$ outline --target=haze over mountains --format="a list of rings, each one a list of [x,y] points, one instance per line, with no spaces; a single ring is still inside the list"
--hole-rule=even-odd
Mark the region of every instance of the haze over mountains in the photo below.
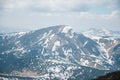
[[[96,29],[90,29],[86,31],[81,33],[77,33],[69,26],[64,25],[60,25],[58,26],[52,26],[50,27],[37,30],[28,32],[22,32],[7,34],[0,34],[0,72],[1,76],[0,79],[10,79],[12,80],[17,79],[22,80],[18,77],[22,77],[22,79],[25,77],[31,77],[36,80],[41,79],[45,80],[49,79],[54,80],[62,80],[60,79],[67,80],[90,80],[98,76],[103,75],[106,73],[120,70],[120,32],[118,31],[111,31]]]

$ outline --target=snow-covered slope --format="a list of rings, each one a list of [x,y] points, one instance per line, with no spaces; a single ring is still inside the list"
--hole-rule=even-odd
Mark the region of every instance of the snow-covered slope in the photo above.
[[[91,28],[93,29],[89,29],[88,31],[83,32],[84,35],[88,37],[97,42],[98,46],[99,44],[102,49],[102,51],[103,49],[105,53],[104,54],[109,61],[109,62],[113,64],[117,62],[116,61],[117,58],[117,61],[119,61],[118,58],[119,60],[120,54],[120,47],[119,49],[120,45],[120,31],[111,31],[103,29],[97,29]],[[115,56],[119,56],[116,58],[115,57]],[[118,66],[118,63],[117,64]]]
[[[1,34],[0,37],[0,73],[3,74],[8,74],[14,76],[22,76],[33,77],[37,79],[45,79],[43,80],[49,79],[62,80],[60,79],[67,80],[75,80],[77,79],[82,80],[91,79],[99,75],[112,71],[117,70],[119,69],[119,65],[117,64],[119,60],[119,47],[118,42],[119,44],[119,37],[115,38],[113,36],[111,37],[103,38],[103,36],[95,36],[92,34],[87,34],[90,32],[80,33],[81,34],[74,32],[74,31],[70,26],[62,25],[58,26],[54,26],[34,31],[28,32],[17,33],[11,34]],[[109,47],[108,44],[102,44],[105,43],[103,39],[102,43],[100,40],[101,38],[110,41],[110,39],[114,39],[113,40],[116,45],[113,47]],[[115,50],[110,52],[106,49],[108,49]],[[99,38],[95,38],[93,37],[99,37]],[[88,74],[90,75],[86,75],[86,73]],[[115,55],[117,54],[118,56]],[[96,71],[97,73],[94,72]]]

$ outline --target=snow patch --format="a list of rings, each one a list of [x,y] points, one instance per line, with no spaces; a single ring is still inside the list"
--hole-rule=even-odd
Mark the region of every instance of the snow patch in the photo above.
[[[57,47],[61,46],[60,45],[60,41],[56,41],[53,46],[52,51],[55,51]]]
[[[87,41],[82,45],[84,46],[89,42]]]
[[[22,35],[26,34],[26,32],[20,32],[17,34]]]
[[[50,37],[50,40],[56,35],[54,34],[53,33]]]
[[[56,66],[54,67],[50,67],[49,70],[50,71],[57,73],[58,73],[62,70],[60,66]]]
[[[63,48],[62,49],[63,51],[66,56],[73,56],[69,53],[72,53],[72,49],[71,48],[66,50]]]

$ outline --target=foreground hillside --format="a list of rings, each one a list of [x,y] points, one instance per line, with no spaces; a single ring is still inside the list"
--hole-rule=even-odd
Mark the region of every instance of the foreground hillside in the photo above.
[[[93,80],[119,80],[120,78],[120,71],[115,71],[117,72],[112,72],[107,74],[103,76],[101,76]]]

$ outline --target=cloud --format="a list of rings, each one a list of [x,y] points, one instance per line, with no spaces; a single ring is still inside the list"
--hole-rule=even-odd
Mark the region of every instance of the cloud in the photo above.
[[[120,21],[120,11],[116,11],[118,10],[114,11],[110,14],[103,15],[99,16],[104,19],[102,20],[109,20],[107,21],[113,20],[117,22]]]
[[[88,4],[84,1],[80,0],[81,1],[73,0],[42,0],[34,2],[34,5],[30,7],[34,8],[32,9],[35,10],[41,12],[39,11],[43,12],[42,11],[57,12],[68,12],[71,11],[69,12],[76,11],[84,11],[88,9],[89,8],[85,6],[88,6],[85,4]]]
[[[111,17],[119,17],[119,12],[120,12],[118,8],[120,8],[118,4],[120,3],[120,0],[0,0],[0,12],[3,11],[8,11],[8,12],[10,11],[17,12],[21,11],[26,12],[31,15],[37,15],[56,16],[64,15],[69,16],[73,16],[73,15],[77,17],[88,18],[94,18],[98,17],[100,18],[109,19]],[[112,9],[108,12],[110,13],[104,14],[95,14],[93,13],[97,12],[97,8],[99,13],[100,12],[99,8],[101,7],[103,7],[101,8],[106,10],[101,10],[101,12],[105,13],[105,11],[106,11],[110,8]],[[90,11],[93,9],[93,10],[91,13]]]
[[[30,7],[32,2],[31,2],[28,0],[0,0],[0,6],[1,4],[0,8],[4,9],[2,10],[13,11],[18,10],[25,9]]]
[[[72,12],[76,12],[87,11],[91,8],[91,6],[99,4],[102,4],[106,2],[106,0],[98,0],[100,1],[96,0],[0,0],[0,6],[1,4],[0,8],[4,9],[4,10],[8,9],[6,10],[14,10],[12,11],[20,9],[21,11],[21,9],[24,10],[29,10],[41,12],[70,12],[68,11]],[[107,0],[107,1],[111,2],[108,0]]]
[[[109,3],[109,5],[110,3],[109,8],[113,9],[117,9],[120,10],[120,0],[114,0]]]
[[[115,10],[115,11],[110,12],[112,13],[106,14],[93,14],[86,12],[81,12],[77,17],[89,19],[97,19],[108,20],[109,22],[110,19],[114,19],[112,20],[117,19],[119,20],[120,18],[120,11],[119,10]]]

